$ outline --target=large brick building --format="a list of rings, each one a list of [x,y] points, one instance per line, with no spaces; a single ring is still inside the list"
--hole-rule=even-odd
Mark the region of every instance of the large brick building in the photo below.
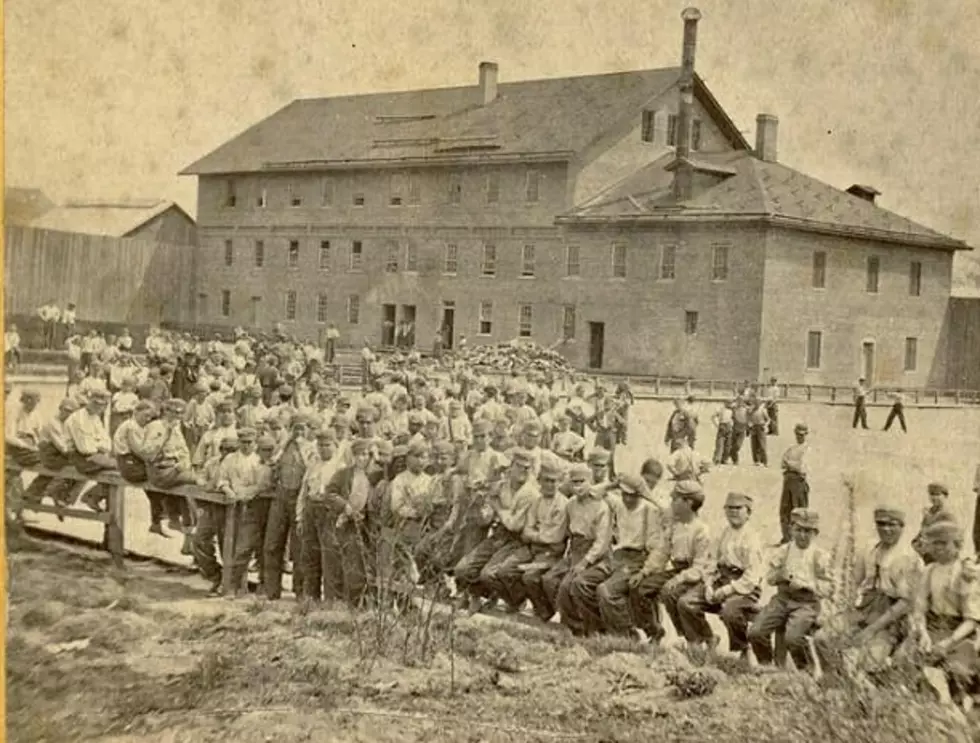
[[[949,292],[953,251],[966,246],[876,207],[873,190],[838,191],[775,162],[777,120],[762,115],[754,151],[693,69],[695,18],[685,21],[685,55],[680,68],[498,84],[496,64],[482,63],[475,86],[295,101],[182,171],[199,178],[196,308],[199,322],[270,327],[274,322],[299,335],[313,338],[334,322],[350,343],[392,344],[396,326],[411,321],[417,346],[428,347],[442,329],[449,344],[465,334],[470,344],[524,337],[559,347],[580,367],[729,379],[774,374],[786,380],[848,381],[864,367],[876,381],[918,385],[938,379],[937,347]]]

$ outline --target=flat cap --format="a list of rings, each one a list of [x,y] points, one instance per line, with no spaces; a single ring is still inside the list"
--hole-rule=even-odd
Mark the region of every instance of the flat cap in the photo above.
[[[336,441],[336,434],[332,428],[324,427],[316,431],[315,438],[318,442],[329,441]]]
[[[749,496],[745,494],[737,492],[729,492],[724,505],[731,508],[744,507],[751,508],[753,504],[753,499]]]
[[[238,437],[241,442],[251,441],[255,441],[258,435],[256,430],[251,427],[243,427],[237,430]]]
[[[702,486],[696,480],[682,480],[675,483],[672,493],[673,496],[681,497],[693,503],[703,504],[705,495]]]
[[[814,510],[806,508],[798,508],[792,510],[790,517],[791,523],[810,530],[819,531],[819,514]]]
[[[639,476],[628,473],[618,476],[618,488],[621,492],[632,495],[643,495],[647,489],[644,481]]]
[[[257,449],[274,449],[276,446],[276,442],[274,438],[266,434],[260,435],[257,440]]]
[[[222,438],[218,447],[223,450],[236,449],[239,447],[239,440],[237,436],[233,435],[229,435]]]
[[[549,459],[542,458],[541,465],[539,471],[539,477],[547,476],[552,477],[560,477],[562,474],[562,469],[558,463],[549,458]]]
[[[533,457],[527,450],[519,447],[514,447],[508,454],[512,463],[524,466],[530,466],[533,462]]]
[[[428,455],[429,448],[426,444],[420,441],[412,441],[408,444],[407,449],[406,456],[423,457]]]
[[[591,481],[592,475],[591,471],[588,466],[582,463],[574,464],[569,471],[569,479],[572,481]]]
[[[370,452],[373,441],[370,439],[364,438],[360,438],[351,443],[351,450],[354,455],[356,455]]]
[[[22,400],[32,399],[38,402],[41,398],[40,392],[34,389],[30,388],[22,391],[20,395],[20,399]]]
[[[485,435],[490,433],[492,429],[492,424],[485,419],[479,419],[472,424],[472,434],[475,435],[479,434],[481,435]]]
[[[963,530],[955,521],[949,520],[942,520],[928,526],[922,530],[922,538],[926,540],[949,540],[962,542],[964,534]]]
[[[409,447],[403,443],[399,445],[395,445],[392,449],[391,454],[392,459],[402,457],[406,457],[409,451]]]
[[[794,427],[794,431],[798,433],[808,433],[809,429],[807,424],[803,422],[798,422]]]
[[[889,506],[879,506],[874,509],[874,520],[877,522],[889,522],[905,525],[905,513],[900,509]]]
[[[226,400],[223,400],[218,402],[215,406],[215,412],[233,412],[233,406],[231,402]]]
[[[587,460],[589,464],[605,465],[609,463],[611,458],[610,452],[602,447],[596,447],[588,455]]]
[[[65,397],[59,404],[59,410],[63,411],[74,412],[80,408],[78,401],[73,398]],[[140,401],[144,403],[149,401]],[[137,409],[141,406],[138,404]],[[152,402],[148,404],[152,406]]]
[[[455,454],[456,449],[452,442],[445,440],[438,440],[433,447],[433,451],[437,454],[442,455]]]
[[[162,403],[162,409],[171,412],[183,412],[186,408],[186,402],[179,398],[170,398]]]
[[[527,434],[540,435],[543,431],[543,425],[537,420],[529,420],[522,426],[522,433]]]
[[[933,482],[928,485],[928,494],[945,495],[949,495],[949,491],[947,487],[943,484],[938,482]]]

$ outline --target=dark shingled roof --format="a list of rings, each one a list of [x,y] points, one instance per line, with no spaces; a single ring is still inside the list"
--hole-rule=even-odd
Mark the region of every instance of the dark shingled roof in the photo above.
[[[482,157],[521,157],[549,155],[564,159],[582,151],[676,84],[679,67],[498,84],[498,97],[488,105],[481,105],[478,86],[296,100],[183,170],[181,174],[200,175],[337,165],[346,163],[455,158],[478,154]],[[696,92],[700,101],[710,110],[735,148],[748,149],[748,144],[700,79],[696,79]]]
[[[757,218],[792,227],[944,249],[971,250],[968,245],[885,209],[865,199],[829,185],[777,162],[763,161],[745,150],[723,153],[696,153],[705,168],[734,171],[730,177],[715,176],[699,189],[695,188],[693,199],[677,204],[672,195],[673,174],[668,168],[674,160],[673,152],[639,170],[594,199],[559,218],[562,223],[612,222]]]

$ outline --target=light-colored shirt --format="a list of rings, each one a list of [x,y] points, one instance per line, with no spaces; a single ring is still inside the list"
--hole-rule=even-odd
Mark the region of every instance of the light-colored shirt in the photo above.
[[[504,482],[499,493],[499,507],[496,512],[502,526],[511,533],[521,534],[526,526],[528,513],[535,500],[539,497],[539,492],[535,481],[530,476],[525,482],[515,489],[510,482]]]
[[[36,450],[40,440],[41,420],[38,407],[28,413],[19,403],[5,413],[5,442],[27,449]]]
[[[829,556],[825,551],[811,544],[807,549],[802,550],[791,542],[778,548],[770,559],[767,582],[773,586],[785,582],[792,582],[798,586],[813,591],[819,598],[827,598],[831,595],[833,587]]]
[[[259,462],[258,455],[254,452],[246,454],[240,450],[229,454],[222,462],[218,471],[217,484],[219,489],[230,489],[237,499],[246,499],[254,495],[259,473]]]
[[[539,496],[532,505],[528,513],[526,525],[523,532],[523,537],[532,544],[553,545],[562,544],[567,536],[567,505],[568,499],[559,492],[552,497]]]
[[[71,438],[73,447],[80,455],[87,457],[100,452],[107,453],[111,450],[112,443],[101,417],[91,414],[86,408],[81,408],[70,415],[65,424],[66,431]]]
[[[144,427],[138,424],[135,418],[130,418],[119,425],[114,434],[112,440],[113,453],[117,456],[123,456],[131,454],[135,454],[139,456],[142,449],[145,431]]]
[[[688,446],[684,446],[673,453],[667,461],[666,469],[675,480],[694,480],[700,482],[703,475],[709,471],[710,466],[707,460]]]
[[[60,453],[67,455],[73,451],[73,444],[70,436],[65,427],[65,422],[55,415],[43,424],[40,433],[40,441],[49,443],[57,449]]]
[[[714,567],[710,536],[706,525],[696,516],[687,523],[672,519],[669,529],[669,535],[665,540],[665,549],[659,552],[655,559],[648,560],[648,564],[656,569],[675,568],[683,565],[687,565],[678,576],[684,582],[695,582],[704,578]]]
[[[782,468],[784,472],[788,471],[806,476],[807,470],[804,460],[806,454],[808,450],[808,444],[803,443],[790,446],[784,453],[782,459]]]
[[[117,413],[132,413],[139,401],[139,397],[133,392],[118,391],[113,395],[112,406],[113,411]]]
[[[917,589],[914,612],[919,618],[929,613],[947,617],[956,617],[980,622],[980,584],[975,579],[969,580],[964,574],[963,559],[958,559],[952,563],[944,564],[933,562],[925,567]]]
[[[862,605],[865,598],[876,591],[893,599],[913,600],[920,580],[923,566],[921,559],[907,544],[900,543],[887,548],[882,543],[878,543],[859,558],[855,566],[855,583],[858,587],[858,606]]]
[[[588,495],[582,498],[574,497],[569,499],[566,509],[568,513],[568,532],[571,537],[582,537],[591,541],[591,547],[583,558],[587,565],[593,565],[609,551],[612,541],[612,516],[605,498],[598,498]]]
[[[192,461],[195,466],[200,466],[218,454],[220,450],[220,444],[223,439],[227,437],[237,437],[236,429],[234,425],[229,426],[211,428],[203,434],[199,442]]]
[[[606,499],[612,515],[614,538],[614,549],[630,549],[645,551],[648,557],[653,553],[663,549],[664,541],[667,535],[667,527],[660,509],[649,501],[641,499],[633,510],[627,509],[620,495],[611,492]]]
[[[706,584],[713,579],[713,574],[723,567],[736,568],[742,571],[742,575],[729,584],[737,594],[748,595],[761,586],[764,569],[763,554],[759,540],[755,532],[746,526],[736,529],[727,525],[712,547],[712,552],[715,568],[710,575],[706,577]]]
[[[160,419],[148,424],[144,430],[144,436],[142,446],[145,459],[151,463],[157,460],[174,460],[181,469],[191,469],[191,455],[178,420],[171,422]]]
[[[423,472],[416,474],[406,470],[395,477],[392,482],[390,502],[392,514],[404,519],[416,519],[421,518],[427,509],[428,493],[431,476]]]

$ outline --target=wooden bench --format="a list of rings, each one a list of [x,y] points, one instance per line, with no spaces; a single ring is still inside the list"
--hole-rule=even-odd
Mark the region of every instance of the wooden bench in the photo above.
[[[78,482],[93,482],[108,486],[108,511],[97,512],[84,508],[74,508],[54,506],[38,503],[23,504],[23,509],[41,513],[47,513],[103,523],[105,527],[105,544],[117,569],[125,570],[125,492],[127,488],[146,490],[179,497],[193,501],[201,501],[229,506],[226,510],[224,536],[222,546],[222,586],[226,594],[232,590],[231,580],[235,541],[235,530],[240,503],[231,501],[222,493],[207,490],[195,485],[188,485],[167,489],[155,487],[147,483],[134,484],[122,478],[119,472],[110,470],[92,476],[82,474],[73,467],[52,470],[42,467],[23,467],[9,459],[5,463],[5,471],[7,475],[31,474]]]

